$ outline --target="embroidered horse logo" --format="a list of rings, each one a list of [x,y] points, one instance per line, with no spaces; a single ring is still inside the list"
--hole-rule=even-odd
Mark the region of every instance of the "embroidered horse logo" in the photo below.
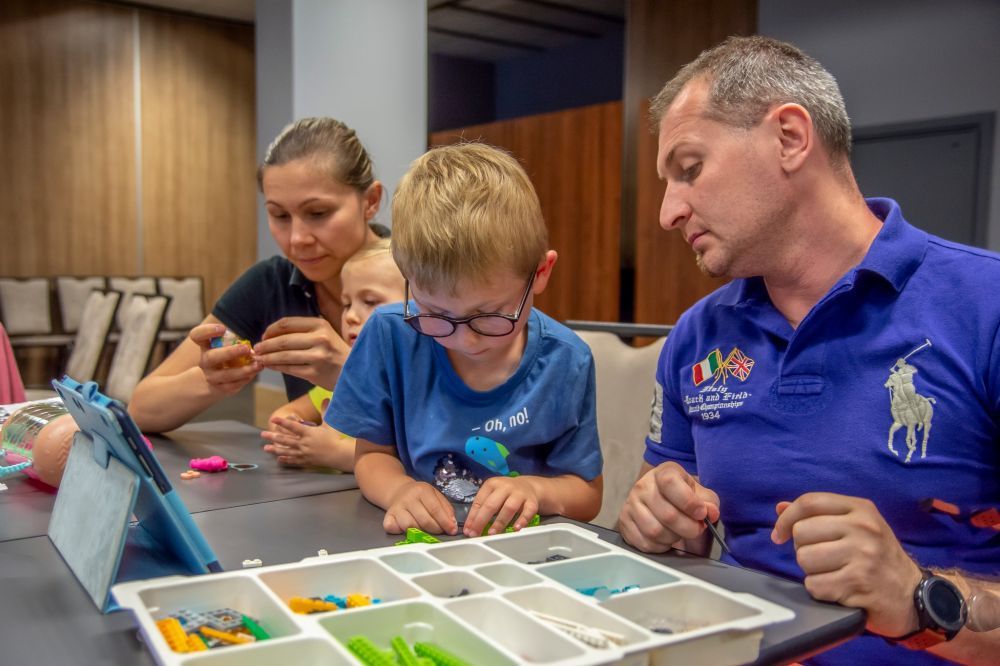
[[[888,388],[890,396],[890,407],[893,420],[888,436],[888,449],[898,457],[899,453],[893,446],[893,441],[896,431],[905,426],[906,430],[905,440],[908,451],[904,462],[908,463],[916,449],[917,432],[923,430],[920,458],[925,458],[934,409],[932,404],[936,404],[935,398],[918,394],[912,379],[918,368],[906,362],[907,358],[920,349],[931,345],[928,339],[926,343],[903,358],[897,360],[892,367],[888,380],[884,383],[884,387]]]

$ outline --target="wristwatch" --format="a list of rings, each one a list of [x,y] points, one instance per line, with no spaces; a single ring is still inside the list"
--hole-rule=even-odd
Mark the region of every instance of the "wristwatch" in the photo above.
[[[913,599],[920,627],[915,631],[889,640],[913,650],[923,650],[954,638],[965,624],[967,617],[967,609],[965,601],[959,589],[952,582],[921,568],[922,578],[914,590]]]

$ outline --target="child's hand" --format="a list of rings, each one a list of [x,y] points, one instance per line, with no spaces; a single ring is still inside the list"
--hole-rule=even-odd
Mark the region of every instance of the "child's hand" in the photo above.
[[[427,482],[412,481],[400,487],[392,498],[383,522],[384,531],[392,534],[403,533],[408,527],[415,527],[432,534],[446,533],[452,535],[457,534],[457,523],[453,508],[445,496]]]
[[[343,469],[345,461],[353,461],[354,440],[339,433],[327,425],[315,425],[292,418],[272,417],[271,422],[274,429],[262,432],[262,437],[272,443],[264,446],[265,451],[276,456],[279,463],[291,466],[322,466]]]
[[[496,534],[503,531],[513,520],[513,529],[517,531],[525,527],[534,515],[538,513],[539,503],[537,492],[530,479],[523,477],[506,477],[498,476],[486,480],[476,495],[464,524],[464,534],[470,538],[481,535],[488,522],[495,519],[487,534]]]

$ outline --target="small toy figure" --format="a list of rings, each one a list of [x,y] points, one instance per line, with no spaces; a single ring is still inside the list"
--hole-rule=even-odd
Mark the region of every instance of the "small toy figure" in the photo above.
[[[210,347],[214,349],[238,344],[244,345],[251,349],[251,354],[240,357],[234,361],[225,364],[224,367],[230,368],[246,366],[253,362],[252,348],[252,344],[249,340],[241,338],[227,328],[224,335],[210,339]]]

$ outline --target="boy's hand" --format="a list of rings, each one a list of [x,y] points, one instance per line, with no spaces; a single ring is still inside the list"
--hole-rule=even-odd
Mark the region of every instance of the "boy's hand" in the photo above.
[[[275,455],[280,464],[292,466],[331,466],[329,462],[331,443],[337,434],[331,429],[290,418],[272,417],[271,422],[274,429],[262,432],[260,436],[272,443],[264,446],[264,451]]]
[[[486,480],[476,495],[464,524],[464,534],[470,538],[481,535],[488,522],[493,519],[488,534],[496,534],[503,531],[513,520],[513,529],[517,531],[525,527],[534,515],[538,513],[539,501],[537,492],[531,481],[524,477],[502,477],[498,476]]]
[[[385,532],[393,534],[403,533],[408,527],[415,527],[432,534],[446,533],[452,535],[457,534],[457,523],[453,508],[445,496],[427,482],[411,481],[401,486],[392,497],[383,522]]]

